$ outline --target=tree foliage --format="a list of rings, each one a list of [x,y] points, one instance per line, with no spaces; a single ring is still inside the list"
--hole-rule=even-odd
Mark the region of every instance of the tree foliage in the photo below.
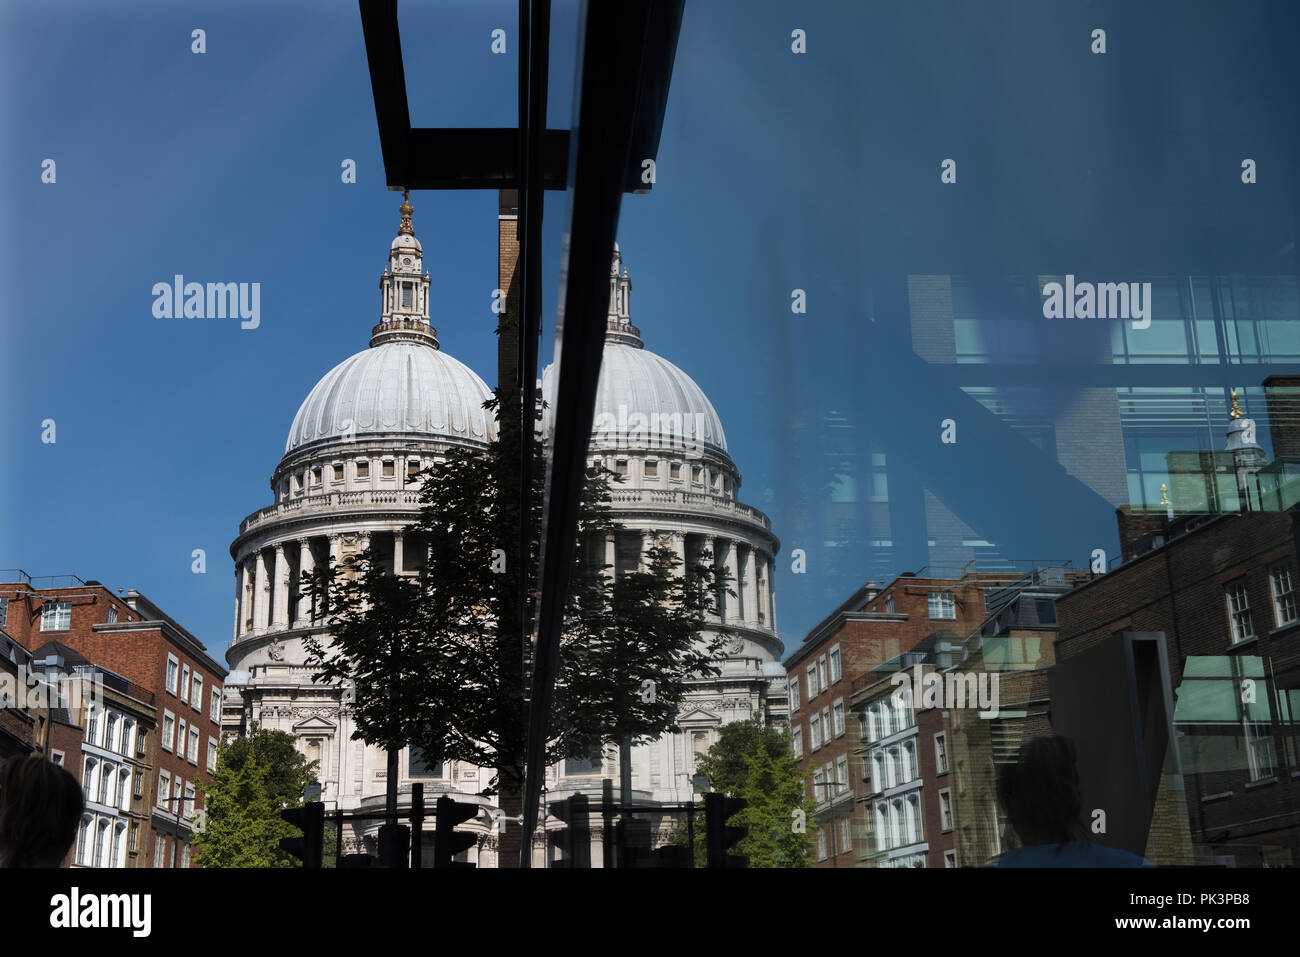
[[[209,784],[197,786],[205,796],[205,824],[194,840],[198,863],[203,867],[232,868],[294,867],[298,862],[279,848],[279,839],[299,836],[299,832],[278,816],[283,807],[301,805],[304,786],[314,778],[314,762],[309,764],[293,746],[293,737],[283,732],[260,729],[254,724],[250,737],[223,741],[219,747],[217,765]]]
[[[709,779],[710,790],[746,800],[746,808],[731,818],[729,825],[747,827],[747,835],[729,850],[746,857],[750,867],[808,867],[810,842],[808,828],[814,826],[812,816],[815,805],[805,794],[807,774],[798,767],[787,732],[767,726],[757,720],[729,723],[719,728],[719,738],[697,764],[698,771]],[[707,835],[702,803],[696,803],[694,859],[697,867],[706,866]],[[678,823],[670,842],[686,844],[686,828]]]

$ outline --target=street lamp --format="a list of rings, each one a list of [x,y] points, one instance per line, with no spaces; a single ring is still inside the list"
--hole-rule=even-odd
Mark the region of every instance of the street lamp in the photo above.
[[[178,846],[173,852],[173,869],[179,868],[179,860],[180,856],[179,847],[182,841],[180,832],[184,805],[186,801],[195,802],[197,797],[175,796],[170,796],[163,799],[166,803],[168,811],[173,813],[175,820],[175,835]],[[179,809],[172,812],[172,802],[179,802]]]
[[[838,846],[838,840],[834,832],[834,827],[832,827],[831,840],[831,856],[833,869],[837,868]],[[849,787],[847,782],[832,781],[820,783],[812,782],[812,788]],[[829,803],[829,795],[827,800]]]

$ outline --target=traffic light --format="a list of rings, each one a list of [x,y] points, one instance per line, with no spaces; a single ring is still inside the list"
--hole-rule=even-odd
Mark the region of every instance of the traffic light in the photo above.
[[[589,869],[591,865],[590,850],[590,836],[589,803],[587,795],[578,793],[551,805],[551,814],[565,823],[567,827],[548,830],[548,840],[553,847],[559,847],[561,854],[560,859],[551,862],[551,867]]]
[[[282,809],[280,816],[286,822],[301,830],[303,836],[294,838],[284,838],[279,841],[280,849],[301,860],[303,869],[320,869],[322,865],[322,856],[324,812],[325,808],[323,802],[312,802],[300,806]]]
[[[378,833],[379,857],[382,866],[401,869],[409,867],[410,830],[406,826],[394,824],[385,824],[380,826]]]
[[[477,866],[473,863],[453,861],[453,856],[475,845],[477,841],[475,834],[455,831],[457,824],[476,817],[479,809],[478,805],[460,803],[444,796],[439,798],[436,804],[435,848],[434,867],[471,868]]]
[[[745,800],[709,792],[705,797],[706,832],[708,868],[747,868],[747,861],[743,856],[728,854],[728,849],[747,835],[747,828],[742,826],[729,826],[726,822],[736,814],[745,809],[748,804]]]

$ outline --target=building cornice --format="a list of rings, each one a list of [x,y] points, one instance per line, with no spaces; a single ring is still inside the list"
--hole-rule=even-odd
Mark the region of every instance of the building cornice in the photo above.
[[[92,625],[92,631],[101,634],[112,634],[148,631],[159,631],[163,637],[206,666],[223,681],[229,672],[208,655],[204,646],[195,639],[172,625],[167,620],[151,619],[143,619],[138,621],[121,621],[110,623],[99,623]]]

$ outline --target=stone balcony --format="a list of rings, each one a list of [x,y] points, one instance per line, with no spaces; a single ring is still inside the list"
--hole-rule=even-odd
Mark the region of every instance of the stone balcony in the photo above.
[[[616,488],[611,490],[611,501],[614,506],[641,505],[654,509],[690,511],[698,511],[701,506],[712,512],[732,515],[741,520],[751,522],[770,532],[771,528],[770,519],[758,509],[715,494],[677,490]]]
[[[239,536],[262,525],[284,519],[346,511],[388,511],[394,508],[418,510],[420,495],[419,490],[366,489],[300,496],[262,509],[246,517],[240,524]],[[712,493],[657,489],[630,489],[616,488],[611,490],[611,501],[614,506],[644,506],[652,510],[695,512],[707,512],[729,516],[755,525],[767,532],[771,531],[770,519],[758,509]]]
[[[328,514],[333,512],[365,510],[388,511],[395,507],[418,510],[421,495],[417,490],[367,489],[302,496],[270,506],[251,514],[240,523],[240,536],[261,525],[282,519],[315,514]]]

